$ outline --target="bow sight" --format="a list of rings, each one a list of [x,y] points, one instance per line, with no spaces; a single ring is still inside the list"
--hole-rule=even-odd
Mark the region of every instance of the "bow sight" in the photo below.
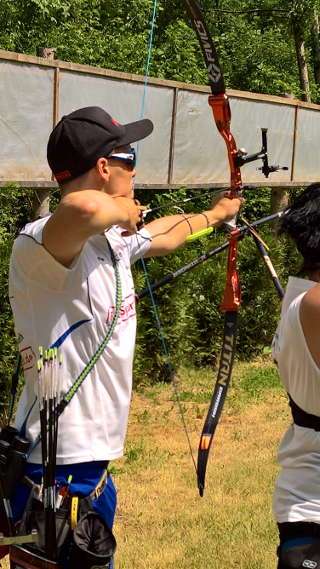
[[[280,170],[288,170],[288,166],[273,165],[269,165],[268,158],[268,145],[267,136],[268,128],[261,128],[262,140],[262,147],[260,152],[254,153],[249,155],[245,149],[239,149],[235,160],[236,166],[240,167],[248,163],[258,160],[262,160],[262,166],[258,168],[264,175],[267,179],[269,176],[269,174]]]

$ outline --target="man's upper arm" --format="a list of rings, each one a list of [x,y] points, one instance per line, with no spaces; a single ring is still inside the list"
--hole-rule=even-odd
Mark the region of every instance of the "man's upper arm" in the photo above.
[[[93,232],[90,227],[90,216],[92,213],[90,202],[84,206],[81,200],[76,200],[73,195],[71,199],[66,199],[61,202],[46,224],[43,233],[43,244],[46,249],[58,262],[67,267],[71,264],[74,259],[81,251],[86,241]]]
[[[71,271],[56,260],[42,245],[42,238],[43,220],[39,220],[34,231],[22,232],[15,241],[12,252],[10,264],[10,281],[16,285],[23,282],[23,288],[27,282],[33,282],[49,290],[59,291],[65,288],[67,282]]]
[[[152,246],[152,238],[149,232],[146,228],[143,228],[134,234],[129,237],[122,237],[125,241],[129,248],[130,263],[133,264],[139,259],[143,257],[145,258],[149,256],[149,251]]]
[[[163,256],[167,255],[172,252],[176,250],[176,244],[174,238],[171,233],[166,226],[162,227],[161,224],[161,219],[159,219],[146,225],[145,228],[148,233],[150,237],[150,245],[148,249],[144,254],[144,258],[154,257],[159,256]],[[175,225],[171,222],[171,228]]]
[[[80,190],[64,196],[54,213],[50,218],[45,228],[43,236],[43,243],[46,248],[54,258],[67,267],[71,264],[75,257],[79,254],[89,237],[103,233],[107,228],[120,223],[127,223],[129,218],[129,213],[122,203],[102,191],[94,190]]]

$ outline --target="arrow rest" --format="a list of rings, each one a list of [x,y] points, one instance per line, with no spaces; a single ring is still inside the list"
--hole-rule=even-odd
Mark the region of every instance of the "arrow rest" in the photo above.
[[[261,151],[253,154],[248,154],[245,149],[239,149],[237,154],[236,161],[236,166],[240,167],[248,163],[258,160],[262,160],[262,166],[258,168],[263,174],[267,179],[271,173],[281,170],[288,170],[288,166],[273,165],[269,165],[268,158],[268,153],[267,128],[261,128],[262,140],[262,146]]]

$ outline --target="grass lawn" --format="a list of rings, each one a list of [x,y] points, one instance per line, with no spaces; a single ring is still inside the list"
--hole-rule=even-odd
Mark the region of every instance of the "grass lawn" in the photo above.
[[[195,473],[171,386],[164,385],[139,389],[134,395],[125,458],[115,464],[114,473],[118,490],[119,507],[115,531],[118,542],[117,569],[158,569],[222,569],[232,567],[239,569],[270,569],[275,567],[276,529],[272,519],[271,504],[273,485],[277,470],[275,459],[277,446],[282,433],[290,420],[285,396],[279,384],[277,373],[269,360],[247,364],[237,364],[234,372],[233,383],[210,456],[204,498],[200,498],[197,491]],[[213,376],[212,370],[201,370],[196,372],[180,371],[180,396],[193,447],[196,452],[204,419],[212,392]]]

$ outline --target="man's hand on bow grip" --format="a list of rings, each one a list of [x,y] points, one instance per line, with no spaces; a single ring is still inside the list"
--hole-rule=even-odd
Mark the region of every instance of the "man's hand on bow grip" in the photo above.
[[[240,208],[244,201],[242,197],[233,197],[229,191],[225,191],[227,192],[222,192],[216,196],[211,205],[211,208],[215,213],[221,224],[222,223],[232,221],[236,217],[238,213]]]

